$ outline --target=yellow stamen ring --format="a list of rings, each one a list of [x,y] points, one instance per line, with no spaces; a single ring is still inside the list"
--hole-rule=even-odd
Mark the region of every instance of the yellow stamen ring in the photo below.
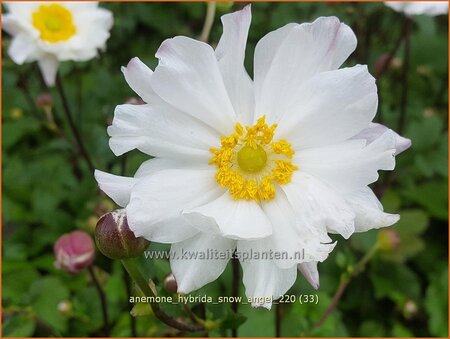
[[[50,4],[48,5],[40,5],[37,10],[32,13],[32,24],[40,33],[40,38],[45,41],[52,43],[55,43],[68,40],[76,33],[76,28],[73,22],[72,14],[65,6],[58,4]]]
[[[213,155],[209,164],[213,164],[217,167],[216,180],[222,187],[227,188],[235,200],[241,199],[258,201],[263,200],[267,201],[275,198],[275,184],[286,184],[291,181],[292,173],[298,169],[290,160],[295,153],[288,142],[284,140],[273,141],[276,124],[269,126],[265,121],[265,115],[252,126],[244,127],[237,122],[235,132],[228,136],[221,138],[221,149],[214,148],[210,150]]]

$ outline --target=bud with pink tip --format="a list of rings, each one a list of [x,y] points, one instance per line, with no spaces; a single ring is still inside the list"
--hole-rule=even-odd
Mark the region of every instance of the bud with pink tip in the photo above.
[[[144,252],[150,243],[149,241],[141,237],[135,237],[134,233],[129,229],[125,209],[121,209],[106,214],[101,217],[98,222],[95,231],[95,239],[98,249],[106,256],[112,259],[125,259],[139,256]]]
[[[45,109],[53,106],[53,97],[48,93],[42,93],[36,97],[36,105],[37,107]]]
[[[378,245],[381,250],[386,251],[388,252],[397,250],[399,248],[401,241],[400,236],[398,233],[395,229],[383,229],[378,232],[378,240],[377,238]]]
[[[93,241],[90,235],[83,231],[76,231],[62,235],[57,241],[54,246],[54,252],[56,259],[55,266],[58,268],[70,273],[78,273],[92,264],[95,256],[95,249]]]

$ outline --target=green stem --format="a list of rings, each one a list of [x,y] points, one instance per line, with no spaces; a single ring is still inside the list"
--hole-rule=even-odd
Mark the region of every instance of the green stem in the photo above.
[[[80,152],[86,161],[90,171],[94,174],[95,168],[92,161],[87,151],[80,133],[74,121],[73,116],[71,112],[70,106],[67,99],[61,79],[59,74],[57,74],[56,83],[57,90],[60,96],[62,103],[63,107],[63,111],[65,114],[71,130],[74,136],[76,142],[78,146]]]
[[[214,21],[216,9],[216,4],[214,1],[210,1],[208,2],[207,3],[207,10],[205,19],[202,31],[200,36],[200,40],[204,42],[208,42],[209,37],[212,26]]]
[[[139,270],[134,260],[135,259],[124,259],[120,261],[125,268],[128,273],[135,282],[140,290],[147,298],[148,302],[151,307],[154,314],[157,318],[169,326],[184,332],[194,332],[203,331],[204,327],[201,325],[190,325],[182,323],[176,320],[164,312],[161,308],[158,302],[156,302],[156,296],[150,287],[147,280],[143,276]]]
[[[377,242],[360,260],[348,274],[344,274],[342,275],[340,284],[334,295],[330,304],[314,327],[319,328],[325,321],[332,312],[337,306],[337,305],[344,293],[351,280],[362,272],[363,272],[367,263],[375,254],[379,248]]]
[[[104,325],[103,328],[105,336],[109,337],[109,324],[107,306],[106,297],[102,288],[97,278],[93,268],[91,265],[88,269],[88,271],[95,286],[97,290],[101,304],[102,313]]]

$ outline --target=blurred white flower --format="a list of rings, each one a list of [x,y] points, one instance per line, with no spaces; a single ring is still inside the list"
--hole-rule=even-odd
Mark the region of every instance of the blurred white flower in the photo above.
[[[109,31],[113,23],[112,12],[98,7],[98,2],[4,2],[7,12],[2,15],[2,28],[13,37],[7,53],[16,64],[37,61],[47,85],[54,85],[59,62],[68,60],[79,61],[84,61],[94,58],[98,53],[98,49],[104,49],[106,42],[110,35]]]
[[[376,113],[378,99],[375,81],[364,65],[338,69],[356,47],[356,37],[350,28],[334,17],[321,17],[312,23],[287,25],[266,35],[257,43],[254,59],[254,81],[249,77],[243,65],[251,12],[249,5],[242,10],[222,17],[224,31],[215,51],[207,44],[182,36],[164,41],[156,54],[160,63],[153,72],[136,57],[122,71],[128,84],[148,104],[116,106],[113,124],[108,129],[111,150],[118,156],[135,148],[156,158],[143,163],[133,178],[121,177],[98,171],[95,175],[101,189],[118,204],[126,208],[129,225],[135,234],[156,242],[172,243],[171,267],[180,293],[189,293],[218,278],[227,265],[228,257],[201,260],[201,254],[213,249],[222,253],[235,250],[250,257],[241,261],[247,297],[279,298],[294,284],[298,268],[315,289],[319,286],[318,262],[325,260],[335,245],[327,233],[338,233],[347,239],[352,233],[391,225],[400,219],[398,215],[384,213],[381,204],[367,185],[377,180],[379,170],[393,170],[395,165],[395,154],[406,148],[405,140],[384,126],[370,124]],[[254,299],[253,305],[271,308],[271,302],[266,299]],[[279,253],[263,261],[255,254]],[[185,257],[182,253],[197,253],[197,257]]]
[[[424,14],[426,15],[433,16],[447,14],[448,12],[448,1],[415,1],[411,2],[403,1],[394,1],[390,2],[385,2],[386,5],[391,8],[398,12],[402,12],[409,16]]]

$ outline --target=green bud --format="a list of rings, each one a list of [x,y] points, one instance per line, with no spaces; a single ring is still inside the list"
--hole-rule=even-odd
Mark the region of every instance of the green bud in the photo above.
[[[221,12],[226,12],[230,10],[234,3],[235,2],[229,1],[218,1],[220,2],[216,2],[216,6],[218,11]]]
[[[95,241],[98,248],[104,255],[112,259],[125,259],[140,256],[146,249],[150,243],[150,242],[143,238],[142,237],[136,238],[134,234],[130,229],[127,220],[125,209],[121,209],[106,214],[101,217],[97,223],[95,231]]]

